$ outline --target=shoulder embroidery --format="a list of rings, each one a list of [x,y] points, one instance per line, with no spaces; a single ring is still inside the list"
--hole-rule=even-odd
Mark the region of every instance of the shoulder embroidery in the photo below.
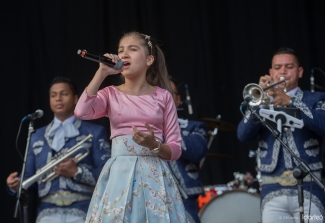
[[[42,140],[37,140],[39,141],[35,141],[33,144],[33,147],[40,147],[44,145],[44,141]]]

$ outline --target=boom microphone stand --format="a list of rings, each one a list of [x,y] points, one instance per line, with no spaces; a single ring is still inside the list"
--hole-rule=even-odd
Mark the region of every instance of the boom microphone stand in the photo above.
[[[33,119],[32,119],[29,124],[27,141],[26,146],[25,154],[24,157],[22,170],[21,175],[21,177],[17,193],[17,198],[14,215],[14,218],[17,218],[18,212],[19,209],[20,211],[20,202],[22,199],[23,203],[23,221],[24,223],[28,223],[28,204],[29,196],[27,190],[22,190],[23,176],[24,178],[25,173],[25,169],[28,151],[30,141],[30,137],[31,135],[34,131],[33,123]]]
[[[276,129],[274,129],[258,114],[249,104],[247,99],[246,102],[247,106],[253,115],[270,131],[274,138],[280,142],[283,147],[288,152],[295,158],[299,164],[296,167],[293,172],[293,176],[297,179],[298,191],[298,197],[300,216],[300,223],[304,223],[303,194],[303,178],[307,175],[309,174],[322,190],[325,192],[325,187],[321,181],[317,178],[311,170],[307,163],[295,155],[294,152],[280,139],[281,133]],[[296,120],[291,118],[290,117],[290,116],[284,113],[280,113],[282,114],[278,118],[276,112],[272,112],[273,116],[275,113],[275,116],[271,119],[276,122],[279,129],[279,119],[281,119],[281,122],[286,123],[287,121],[287,117],[289,117],[290,121]],[[267,110],[265,109],[260,109],[262,110]],[[260,111],[263,115],[263,111],[262,112]],[[298,124],[296,123],[291,123],[294,124]]]

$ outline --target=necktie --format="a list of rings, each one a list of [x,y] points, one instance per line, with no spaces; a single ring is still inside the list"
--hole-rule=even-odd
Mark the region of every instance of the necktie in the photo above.
[[[65,144],[65,138],[71,138],[75,137],[79,135],[79,130],[70,122],[54,122],[48,134],[48,136],[53,137],[52,146],[51,146],[54,150],[58,151],[62,149]]]

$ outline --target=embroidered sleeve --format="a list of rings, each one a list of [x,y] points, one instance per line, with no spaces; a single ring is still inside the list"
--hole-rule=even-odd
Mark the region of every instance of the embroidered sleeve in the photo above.
[[[296,94],[296,97],[292,97],[291,99],[292,101],[292,105],[300,109],[302,118],[304,122],[304,128],[306,127],[310,130],[316,133],[321,136],[325,136],[325,102],[324,98],[325,96],[310,97],[307,93],[306,96],[308,98],[304,99],[306,95],[301,91]],[[321,98],[323,99],[317,101],[316,97],[317,98]]]
[[[205,155],[208,149],[207,144],[208,139],[207,136],[207,130],[203,123],[201,123],[197,125],[190,131],[186,129],[181,129],[182,141],[182,157],[195,163],[195,162],[199,162]]]
[[[237,129],[237,135],[238,139],[244,142],[252,141],[253,140],[257,139],[261,125],[252,113],[248,110],[246,110],[245,114],[238,126]],[[259,112],[259,108],[256,108],[255,112]]]

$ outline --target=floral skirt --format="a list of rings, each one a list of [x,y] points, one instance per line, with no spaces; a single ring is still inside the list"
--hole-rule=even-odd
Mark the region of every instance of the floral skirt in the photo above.
[[[153,223],[186,222],[185,211],[177,186],[171,174],[166,162],[153,153],[148,149],[137,144],[132,140],[132,136],[117,136],[112,141],[112,155],[103,168],[94,191],[88,211],[86,221],[88,223],[105,223],[112,222],[135,223]]]

